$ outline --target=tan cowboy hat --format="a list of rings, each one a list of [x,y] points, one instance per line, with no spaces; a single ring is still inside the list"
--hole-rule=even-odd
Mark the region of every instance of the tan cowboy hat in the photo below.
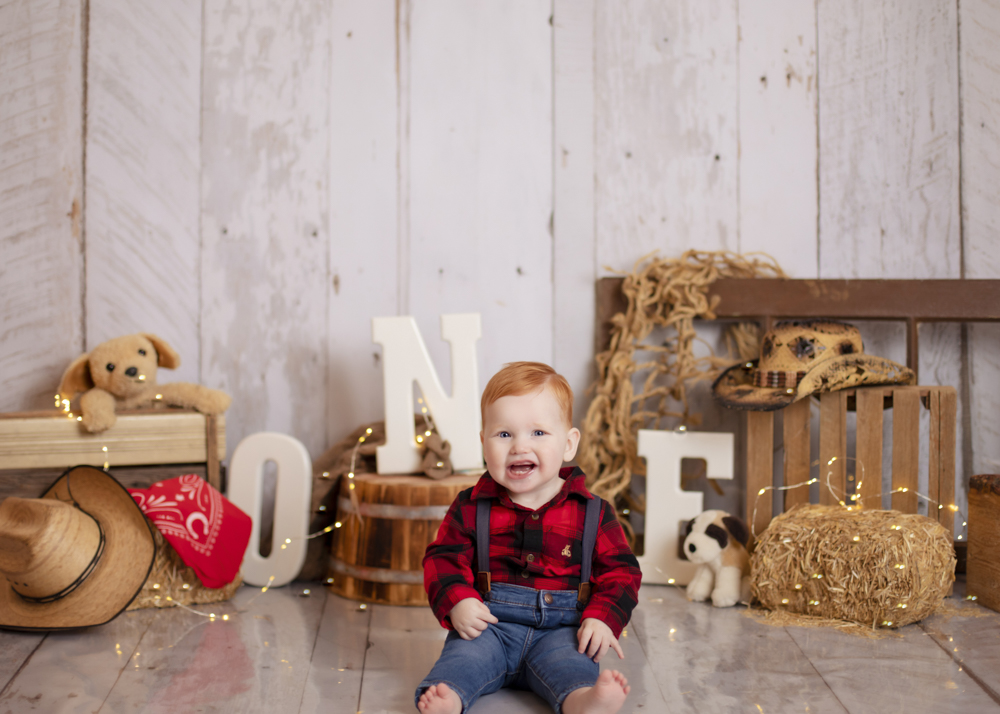
[[[0,627],[21,630],[56,630],[87,627],[106,623],[123,611],[136,596],[150,572],[156,552],[153,534],[141,510],[124,487],[105,471],[91,466],[79,466],[66,471],[39,499],[6,498],[0,505],[0,574],[7,582],[0,581]]]
[[[864,354],[860,332],[853,325],[827,320],[781,322],[765,334],[761,343],[761,356],[759,360],[738,364],[725,371],[713,384],[713,392],[717,401],[729,408],[760,411],[778,410],[813,393],[830,392],[857,386],[887,384],[913,384],[916,376],[909,368],[884,358]]]

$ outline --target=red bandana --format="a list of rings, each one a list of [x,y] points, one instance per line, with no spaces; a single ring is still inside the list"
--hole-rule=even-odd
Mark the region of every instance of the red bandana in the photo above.
[[[252,520],[199,476],[190,474],[156,483],[147,489],[127,489],[143,512],[157,527],[163,536],[178,553],[183,562],[193,569],[205,587],[220,588],[232,582],[238,574],[250,537]]]

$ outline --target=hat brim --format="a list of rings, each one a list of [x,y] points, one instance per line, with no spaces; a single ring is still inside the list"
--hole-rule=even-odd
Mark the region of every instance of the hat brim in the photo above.
[[[758,364],[758,360],[748,363],[740,363],[728,369],[717,378],[712,389],[716,401],[729,408],[756,411],[774,411],[815,393],[831,392],[854,387],[897,384],[902,385],[915,383],[915,375],[909,368],[884,358],[861,353],[845,355],[824,361],[806,373],[795,389],[757,387],[753,383],[753,374]]]
[[[156,551],[155,541],[149,523],[126,489],[106,471],[90,466],[77,466],[66,471],[42,496],[76,504],[98,521],[105,534],[105,549],[92,573],[74,590],[60,599],[45,603],[34,603],[24,600],[8,586],[0,586],[0,628],[20,630],[42,630],[46,631],[75,629],[105,624],[122,612],[139,593],[152,568]]]

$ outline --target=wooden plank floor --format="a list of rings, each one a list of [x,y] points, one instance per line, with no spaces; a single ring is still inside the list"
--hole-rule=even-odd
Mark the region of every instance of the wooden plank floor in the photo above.
[[[219,616],[213,621],[181,609],[136,611],[89,631],[46,635],[0,631],[0,714],[27,712],[319,712],[339,714],[412,712],[413,690],[439,654],[445,635],[427,609],[364,605],[332,595],[314,583],[297,583],[265,592],[244,586],[230,602],[196,609]],[[610,655],[601,665],[624,670],[633,688],[623,712],[650,714],[665,712],[1000,712],[1000,615],[963,600],[961,583],[954,598],[960,615],[937,615],[902,630],[900,636],[871,640],[827,629],[772,627],[745,616],[741,608],[718,609],[685,601],[682,590],[664,586],[643,586],[639,606],[622,640],[626,660]],[[480,699],[470,714],[545,713],[547,705],[530,693],[505,691]]]

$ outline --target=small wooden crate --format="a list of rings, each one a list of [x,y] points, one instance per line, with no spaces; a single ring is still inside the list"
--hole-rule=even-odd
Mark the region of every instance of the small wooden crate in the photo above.
[[[976,596],[977,602],[1000,613],[1000,475],[977,475],[970,478],[968,532],[967,594]]]
[[[856,457],[865,467],[858,498],[863,507],[878,508],[882,489],[882,435],[883,409],[890,405],[893,410],[892,459],[892,508],[904,513],[916,513],[920,443],[920,411],[922,403],[930,412],[928,496],[934,500],[927,511],[952,534],[954,527],[956,400],[954,387],[927,386],[875,386],[820,394],[819,456],[821,485],[820,504],[833,505],[838,501],[826,486],[828,472],[831,486],[838,493],[847,493],[846,466],[847,424],[846,417],[849,405],[855,406],[857,417]],[[762,533],[772,519],[772,500],[769,494],[758,497],[760,490],[774,485],[773,458],[774,412],[747,412],[745,426],[747,462],[747,520],[756,534]],[[802,399],[783,409],[784,486],[806,483],[810,478],[810,399]],[[785,490],[783,509],[809,502],[809,487]]]
[[[57,410],[0,414],[0,480],[0,498],[8,496],[35,497],[54,480],[53,473],[75,465],[107,466],[117,472],[122,467],[171,464],[204,465],[203,474],[211,485],[221,490],[220,460],[225,456],[225,415],[209,416],[191,410],[157,408],[119,412],[115,426],[96,434],[88,432],[76,420]]]

